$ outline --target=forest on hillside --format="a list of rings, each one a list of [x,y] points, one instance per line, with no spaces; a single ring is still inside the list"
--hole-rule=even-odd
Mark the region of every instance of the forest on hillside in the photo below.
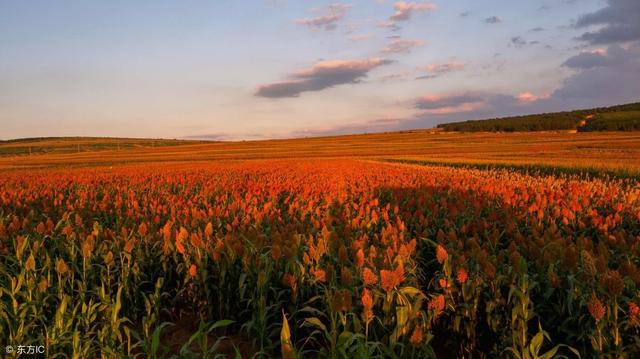
[[[519,116],[479,120],[473,120],[443,124],[437,126],[445,131],[478,132],[484,131],[493,132],[540,131],[576,130],[581,131],[631,131],[640,130],[640,102],[622,105],[599,108]]]

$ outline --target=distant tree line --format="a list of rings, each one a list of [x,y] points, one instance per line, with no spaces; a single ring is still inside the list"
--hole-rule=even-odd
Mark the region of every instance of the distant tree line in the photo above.
[[[631,131],[640,130],[640,102],[622,105],[591,109],[529,115],[479,120],[473,120],[443,124],[437,126],[445,131],[478,132],[516,132],[539,131],[574,130],[583,131]]]
[[[593,119],[578,127],[578,131],[635,131],[640,131],[640,111],[627,111],[621,112],[604,113],[595,115]]]

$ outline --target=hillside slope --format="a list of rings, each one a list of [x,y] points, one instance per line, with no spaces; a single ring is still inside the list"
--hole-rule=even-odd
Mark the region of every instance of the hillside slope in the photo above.
[[[561,112],[509,117],[448,123],[437,126],[445,131],[453,131],[476,132],[484,131],[495,132],[542,131],[575,130],[583,132],[592,131],[629,131],[640,130],[640,102],[608,107]]]

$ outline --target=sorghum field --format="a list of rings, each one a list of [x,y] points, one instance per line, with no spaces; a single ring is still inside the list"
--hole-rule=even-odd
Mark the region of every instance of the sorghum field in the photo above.
[[[138,357],[213,357],[356,358],[379,357],[552,358],[559,354],[571,358],[632,358],[640,356],[640,186],[636,180],[562,175],[549,176],[506,169],[487,170],[379,162],[353,159],[272,160],[130,165],[119,166],[6,171],[0,175],[0,334],[2,345],[45,345],[47,358]]]

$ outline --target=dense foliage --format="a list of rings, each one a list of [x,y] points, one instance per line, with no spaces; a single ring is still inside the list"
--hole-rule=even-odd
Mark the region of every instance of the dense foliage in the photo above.
[[[147,165],[98,169],[19,171],[0,174],[0,343],[46,345],[47,357],[122,357],[213,356],[224,344],[241,337],[252,338],[251,346],[258,356],[308,357],[431,357],[438,356],[538,358],[580,352],[583,358],[640,356],[640,185],[632,181],[533,176],[507,170],[486,171],[462,168],[427,167],[348,160],[284,160],[202,164]],[[196,317],[201,322],[177,349],[168,346],[182,317]]]
[[[459,122],[441,124],[437,127],[447,131],[466,131],[470,132],[487,131],[493,132],[498,131],[506,132],[523,131],[545,131],[568,130],[601,131],[606,130],[625,131],[636,130],[640,128],[638,116],[640,109],[640,103],[628,104],[602,108],[530,115]],[[581,122],[590,115],[596,115],[597,121],[592,127],[590,123],[585,126],[581,126]]]
[[[589,121],[583,126],[578,127],[578,131],[636,131],[640,130],[640,111],[628,111],[622,112],[604,113],[595,115],[593,119]]]

